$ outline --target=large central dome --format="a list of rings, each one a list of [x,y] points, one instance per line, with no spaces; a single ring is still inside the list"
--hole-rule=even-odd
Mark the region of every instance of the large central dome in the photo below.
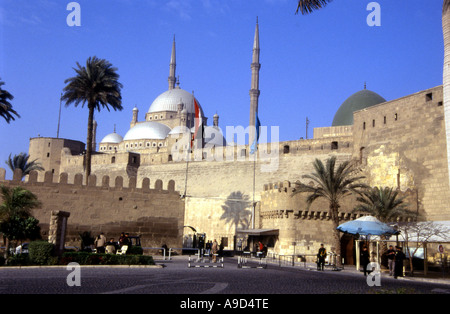
[[[375,92],[365,89],[364,89],[349,97],[340,107],[336,113],[332,122],[332,126],[338,126],[353,125],[353,112],[367,108],[381,103],[386,102],[386,100]]]
[[[181,103],[185,104],[183,108],[187,110],[187,113],[195,113],[194,100],[194,96],[190,93],[178,87],[176,87],[159,95],[153,102],[149,108],[148,113],[160,112],[165,111],[170,111],[177,112],[178,106]],[[204,116],[203,111],[197,99],[196,100],[198,105],[199,105],[202,116]]]
[[[153,122],[149,121],[150,122],[145,122],[139,123],[130,129],[126,134],[123,139],[124,141],[131,140],[153,139],[164,140],[167,136],[171,130],[168,126],[157,122]]]

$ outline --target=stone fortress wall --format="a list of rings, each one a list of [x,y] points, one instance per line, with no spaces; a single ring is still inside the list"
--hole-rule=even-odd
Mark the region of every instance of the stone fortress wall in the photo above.
[[[362,110],[354,113],[353,138],[353,158],[360,160],[362,170],[367,179],[367,184],[374,186],[391,186],[401,190],[412,189],[417,190],[419,212],[425,220],[450,220],[450,193],[447,162],[445,128],[442,85]]]
[[[275,229],[279,230],[278,240],[272,249],[279,254],[284,255],[307,254],[316,254],[320,246],[323,242],[329,250],[334,251],[331,247],[333,244],[333,235],[332,231],[333,225],[329,212],[329,206],[328,202],[322,199],[317,199],[314,203],[309,206],[306,201],[306,193],[291,194],[295,189],[295,183],[288,181],[282,181],[264,185],[264,190],[261,194],[261,209],[260,214],[261,224],[261,228],[265,230]],[[341,200],[341,205],[339,218],[341,223],[359,218],[365,214],[362,213],[355,213],[351,210],[357,205],[356,196],[350,196]],[[342,241],[342,254],[348,263],[353,257],[353,239],[349,237]],[[409,210],[417,211],[413,204],[417,204],[417,192],[409,189],[400,193],[400,197],[405,197],[407,202],[411,205]],[[347,252],[347,245],[350,249]]]
[[[256,207],[255,228],[279,228],[280,234],[276,246],[283,252],[292,252],[304,239],[309,247],[315,247],[318,243],[327,242],[325,235],[329,227],[328,219],[320,219],[327,210],[323,207],[311,210],[320,218],[309,219],[267,220],[274,212],[288,208],[294,211],[304,211],[301,200],[295,201],[297,197],[289,198],[289,207],[279,205],[281,195],[267,192],[263,187],[271,182],[295,182],[313,171],[312,164],[316,158],[324,161],[331,156],[338,156],[338,162],[354,160],[366,178],[366,183],[372,186],[391,186],[415,195],[410,198],[411,207],[421,213],[423,218],[429,220],[450,220],[450,211],[447,207],[450,201],[446,160],[446,146],[443,108],[442,103],[442,85],[421,92],[355,112],[353,126],[316,128],[314,132],[314,138],[271,143],[266,147],[259,143],[258,156],[266,155],[254,162],[248,146],[233,146],[222,152],[217,147],[211,151],[193,153],[191,162],[175,161],[168,147],[150,148],[153,154],[145,150],[93,155],[92,169],[97,178],[110,177],[110,186],[117,176],[124,178],[123,187],[128,187],[129,178],[137,178],[135,186],[139,189],[146,178],[152,182],[174,182],[174,189],[184,196],[184,225],[192,226],[199,232],[206,232],[208,241],[214,238],[226,240],[226,249],[234,249],[237,230],[250,228],[253,201],[257,202]],[[74,184],[76,174],[84,172],[84,157],[73,153],[64,147],[60,155],[60,173],[67,173],[67,183]],[[355,205],[349,201],[341,208],[347,220],[353,217],[347,215]],[[33,151],[30,139],[30,156],[46,159],[46,152],[40,151],[38,157]],[[223,161],[209,160],[211,152],[223,155]],[[189,235],[190,229],[184,228],[184,236]],[[85,206],[77,209],[81,212],[87,212]],[[290,220],[297,225],[283,225]],[[161,197],[161,205],[166,202]],[[270,163],[275,167],[267,168]]]
[[[94,175],[90,175],[88,186],[84,185],[82,174],[76,175],[73,183],[68,183],[68,177],[66,173],[61,173],[59,181],[54,181],[52,171],[46,171],[44,181],[38,181],[37,172],[32,172],[28,177],[27,182],[21,181],[21,170],[16,170],[12,180],[5,180],[5,170],[0,168],[0,185],[5,185],[11,187],[21,186],[37,195],[42,204],[41,208],[33,210],[33,216],[40,221],[41,230],[44,240],[48,235],[51,213],[55,211],[69,212],[66,246],[80,246],[80,239],[79,234],[88,231],[93,237],[103,232],[108,239],[113,238],[117,241],[122,232],[127,232],[131,235],[141,235],[143,247],[160,247],[165,243],[168,247],[181,248],[184,223],[184,202],[180,197],[179,192],[175,191],[175,181],[166,181],[164,186],[162,181],[156,180],[151,187],[149,179],[143,179],[140,189],[136,187],[136,178],[124,179],[118,175],[111,183],[112,178],[105,176],[98,178]],[[124,181],[128,181],[128,187],[124,187]]]

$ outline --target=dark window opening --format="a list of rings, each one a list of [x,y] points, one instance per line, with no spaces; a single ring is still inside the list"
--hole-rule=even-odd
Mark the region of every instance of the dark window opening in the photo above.
[[[384,124],[388,123],[387,122],[387,119],[385,115],[384,117]]]
[[[375,127],[375,120],[372,121],[372,126]]]
[[[442,106],[443,104],[443,102],[441,100],[439,103],[438,101],[438,106]]]
[[[285,145],[283,151],[284,154],[288,154],[290,150],[290,149],[289,145]]]
[[[426,93],[426,99],[427,103],[428,101],[432,101],[433,100],[433,96],[432,93],[428,93],[427,95]]]
[[[223,247],[227,247],[228,245],[228,237],[222,237],[221,239],[221,243]]]
[[[338,142],[337,141],[333,141],[331,144],[331,149],[333,150],[337,150],[338,148]]]

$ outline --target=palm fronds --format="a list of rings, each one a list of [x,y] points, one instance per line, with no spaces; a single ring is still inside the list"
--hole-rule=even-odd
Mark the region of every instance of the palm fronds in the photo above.
[[[15,119],[14,115],[19,118],[20,118],[20,116],[13,108],[10,102],[8,102],[14,98],[8,91],[4,90],[1,88],[5,83],[1,81],[0,82],[0,116],[4,118],[8,124],[11,120],[15,120]]]
[[[333,0],[299,0],[296,12],[297,15],[299,11],[304,15],[320,9],[324,7]]]

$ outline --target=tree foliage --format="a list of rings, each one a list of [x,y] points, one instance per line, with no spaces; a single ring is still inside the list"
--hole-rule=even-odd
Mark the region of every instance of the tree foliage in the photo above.
[[[80,103],[83,108],[87,103],[88,111],[88,123],[86,149],[86,183],[91,172],[91,154],[92,154],[94,110],[100,111],[103,107],[110,111],[110,107],[114,110],[123,110],[121,92],[122,84],[118,81],[119,77],[117,69],[113,67],[111,63],[106,60],[95,57],[89,57],[86,62],[86,66],[81,66],[77,61],[77,68],[74,69],[77,75],[65,80],[66,85],[63,90],[63,94],[61,99],[65,102],[66,107],[73,103],[76,108]]]
[[[14,97],[14,96],[7,91],[1,88],[5,83],[2,81],[0,81],[0,116],[1,116],[5,119],[8,124],[11,120],[15,120],[15,116],[19,118],[20,118],[20,116],[13,108],[10,102]]]
[[[28,161],[30,157],[27,153],[22,152],[18,155],[15,155],[12,159],[11,157],[11,153],[8,158],[5,162],[8,166],[13,172],[17,169],[21,169],[22,171],[22,178],[23,178],[27,175],[33,170],[38,171],[43,171],[44,169],[41,165],[41,164],[37,162],[37,159],[36,159],[32,161]]]
[[[314,168],[314,172],[309,175],[304,175],[303,178],[312,180],[313,185],[307,185],[298,181],[295,184],[295,188],[292,195],[300,193],[308,193],[306,200],[309,207],[316,199],[325,199],[329,205],[329,212],[333,225],[334,244],[337,256],[340,256],[341,252],[339,231],[336,229],[339,224],[339,210],[342,199],[352,194],[356,194],[360,193],[361,189],[368,188],[365,184],[358,182],[365,177],[356,175],[354,165],[349,161],[345,161],[338,165],[336,163],[337,161],[335,155],[327,160],[325,165],[317,158],[313,164]],[[337,258],[339,266],[341,263],[341,259]]]

